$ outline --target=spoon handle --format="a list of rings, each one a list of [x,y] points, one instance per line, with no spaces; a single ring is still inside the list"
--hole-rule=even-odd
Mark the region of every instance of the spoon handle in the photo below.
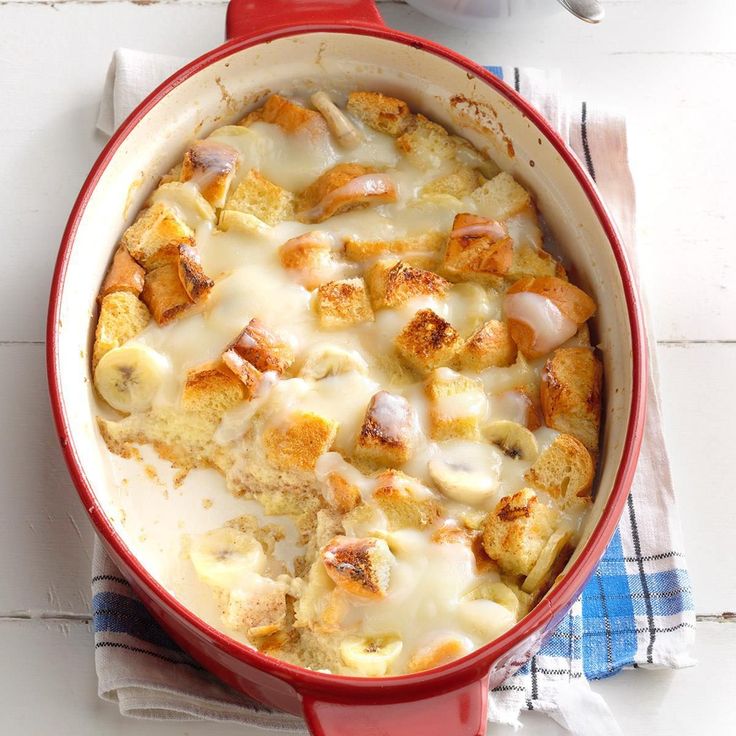
[[[595,24],[600,22],[605,17],[605,12],[599,0],[557,0],[563,7],[578,18],[586,22]]]

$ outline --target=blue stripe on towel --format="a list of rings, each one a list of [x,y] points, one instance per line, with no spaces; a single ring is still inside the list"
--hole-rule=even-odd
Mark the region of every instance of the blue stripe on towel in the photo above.
[[[177,646],[151,617],[141,602],[134,598],[108,591],[95,594],[92,599],[94,633],[124,633],[160,647],[177,650]]]
[[[582,597],[583,618],[583,664],[587,678],[599,678],[612,674],[623,666],[633,663],[637,648],[637,639],[634,625],[634,613],[630,589],[630,577],[624,563],[620,532],[617,531],[593,576],[584,589]]]

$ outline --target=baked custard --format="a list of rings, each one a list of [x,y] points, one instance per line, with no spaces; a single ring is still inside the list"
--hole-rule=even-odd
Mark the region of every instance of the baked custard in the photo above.
[[[394,98],[365,90],[332,97],[321,91],[299,99],[273,94],[241,120],[194,141],[123,234],[100,292],[91,370],[100,400],[99,429],[111,453],[134,460],[147,445],[176,470],[179,484],[191,473],[214,472],[236,513],[196,533],[179,531],[174,549],[161,542],[161,551],[179,563],[221,630],[276,658],[330,673],[375,677],[423,671],[463,656],[507,631],[544,596],[572,554],[589,510],[599,439],[602,369],[586,325],[597,309],[589,295],[570,282],[561,261],[547,250],[532,195],[482,151]],[[128,488],[130,507],[147,505],[153,490]],[[188,517],[205,518],[209,502],[191,505]],[[176,596],[181,593],[174,578],[164,582]]]

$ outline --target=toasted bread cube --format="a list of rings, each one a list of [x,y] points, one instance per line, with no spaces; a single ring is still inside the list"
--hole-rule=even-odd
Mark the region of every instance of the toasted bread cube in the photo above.
[[[143,268],[136,262],[125,248],[119,247],[116,251],[111,265],[103,281],[98,297],[100,301],[107,295],[114,292],[124,291],[129,292],[135,296],[139,296],[143,288],[145,272]]]
[[[404,397],[384,391],[380,391],[371,398],[365,416],[356,444],[356,455],[369,462],[379,465],[393,466],[405,463],[411,457],[416,436],[415,415],[411,405]]]
[[[328,282],[320,286],[317,290],[315,306],[322,328],[340,328],[374,320],[373,311],[367,295],[365,284],[362,278],[355,278]]]
[[[219,360],[204,365],[189,371],[185,383],[182,396],[182,407],[186,410],[195,412],[212,419],[219,419],[226,411],[242,401],[245,397],[245,389],[238,377]]]
[[[135,294],[127,291],[117,291],[104,296],[100,304],[100,311],[96,327],[92,365],[94,369],[101,358],[111,349],[119,347],[139,333],[147,326],[151,316],[147,307]]]
[[[290,344],[280,336],[267,329],[257,318],[253,318],[228,348],[232,349],[261,372],[274,371],[281,375],[285,373],[294,361],[294,353]]]
[[[438,368],[429,375],[425,382],[425,393],[429,401],[430,438],[437,440],[460,438],[472,439],[478,436],[480,424],[486,412],[487,404],[484,389],[480,382],[466,377],[448,368]]]
[[[354,538],[339,536],[331,540],[320,552],[322,561],[329,577],[342,589],[361,598],[378,599],[385,597],[388,591],[394,557],[385,541],[378,538]]]
[[[484,324],[468,337],[456,357],[455,366],[461,370],[480,371],[490,367],[507,367],[513,365],[517,356],[517,348],[510,335],[508,326],[504,321],[490,320]]]
[[[437,253],[433,254],[428,253],[426,254],[415,254],[407,253],[401,258],[404,262],[413,267],[436,273],[441,269],[441,254]]]
[[[444,297],[450,285],[445,279],[431,271],[413,267],[402,261],[388,259],[377,262],[367,273],[367,281],[371,296],[371,301],[376,309],[399,307],[413,298],[420,296],[431,296]]]
[[[534,206],[529,192],[525,189],[507,172],[502,172],[478,188],[471,196],[477,207],[479,214],[500,221],[506,220],[511,217],[525,211],[534,212]]]
[[[526,404],[526,412],[522,419],[524,425],[532,432],[541,427],[543,423],[539,385],[529,384],[516,389]]]
[[[347,103],[347,111],[375,130],[395,137],[400,135],[410,124],[412,117],[409,107],[404,101],[375,92],[358,91],[350,94]]]
[[[317,551],[328,544],[335,537],[341,535],[345,532],[341,515],[333,509],[321,509],[315,514],[315,518],[310,530],[309,545]]]
[[[225,365],[234,375],[238,377],[243,385],[244,391],[244,398],[249,400],[254,397],[261,383],[263,374],[248,361],[243,358],[236,350],[230,348],[223,353],[222,360]]]
[[[141,298],[148,307],[158,325],[164,325],[181,316],[183,312],[191,307],[193,303],[180,278],[178,263],[167,263],[147,273]]]
[[[277,125],[288,134],[305,133],[311,137],[316,138],[328,135],[327,125],[321,114],[313,110],[306,108],[301,105],[278,94],[272,94],[262,107],[248,114],[239,124],[248,126],[254,122],[261,121]]]
[[[399,255],[407,254],[421,256],[436,254],[445,246],[446,235],[439,231],[429,231],[413,235],[408,235],[402,238],[386,241],[382,240],[372,241],[345,239],[345,256],[354,261],[361,262],[387,255]]]
[[[270,181],[255,169],[251,169],[227,200],[224,209],[237,211],[254,216],[269,225],[273,226],[284,220],[292,218],[294,213],[294,195]]]
[[[550,427],[572,435],[581,441],[591,453],[595,454],[598,450],[600,426],[602,377],[602,366],[592,349],[582,347],[578,348],[559,348],[546,362],[543,373],[540,394],[545,423]]]
[[[428,170],[439,167],[446,161],[453,158],[457,151],[457,145],[444,128],[436,123],[432,122],[419,113],[413,119],[407,129],[396,141],[397,148],[404,153],[413,164],[421,169]]]
[[[284,586],[273,580],[260,575],[249,581],[246,586],[229,591],[225,608],[222,618],[226,626],[254,638],[270,635],[280,630],[285,625],[287,609]]]
[[[505,275],[507,279],[515,280],[527,276],[539,277],[548,276],[557,276],[561,278],[565,276],[564,267],[549,253],[541,249],[526,245],[514,248],[512,263]]]
[[[181,182],[192,181],[197,185],[202,196],[215,208],[220,208],[224,205],[240,159],[240,152],[230,145],[211,139],[195,141],[185,154],[181,171]]]
[[[373,500],[380,508],[386,517],[391,529],[412,528],[422,529],[431,526],[437,522],[441,515],[441,507],[431,492],[417,480],[399,471],[391,469],[384,471],[378,475],[375,489],[373,493]]]
[[[559,513],[539,502],[536,493],[527,487],[510,496],[506,496],[499,501],[494,510],[487,515],[483,527],[483,545],[490,558],[498,563],[503,571],[512,575],[528,575],[555,528]]]
[[[203,272],[199,254],[197,249],[186,243],[180,243],[177,249],[177,265],[180,280],[192,302],[197,303],[207,298],[215,283]]]
[[[443,264],[448,273],[461,278],[476,278],[486,276],[503,276],[511,266],[513,255],[513,243],[505,226],[497,221],[467,213],[461,213],[455,217],[445,253]]]
[[[508,290],[503,303],[511,337],[525,357],[533,359],[541,357],[565,343],[596,310],[595,302],[579,288],[564,280],[554,277],[525,277],[513,284]]]
[[[292,272],[298,282],[308,289],[314,289],[334,275],[338,264],[333,249],[333,240],[331,234],[321,231],[313,231],[292,238],[285,242],[279,249],[279,259],[282,266]]]
[[[460,166],[453,172],[434,179],[422,188],[421,193],[425,195],[430,194],[446,194],[461,199],[469,195],[486,181],[482,174],[476,169],[469,166]]]
[[[517,281],[508,289],[507,294],[513,294],[523,292],[528,292],[539,295],[553,302],[564,316],[580,325],[584,323],[596,313],[596,302],[581,289],[567,281],[554,276],[545,277],[526,277]]]
[[[163,247],[171,243],[192,242],[193,232],[178,216],[174,211],[162,202],[157,202],[140,214],[136,222],[125,231],[121,238],[121,245],[126,248],[132,257],[145,268],[149,269],[147,261]]]
[[[220,214],[218,222],[218,228],[222,231],[233,231],[256,236],[267,236],[272,228],[254,215],[234,210],[223,209]]]
[[[329,451],[334,441],[338,427],[337,422],[312,412],[296,411],[285,420],[272,425],[265,430],[263,436],[263,443],[268,462],[275,468],[283,470],[302,470],[313,471],[320,456]]]
[[[416,650],[407,663],[407,673],[414,673],[434,668],[448,663],[469,653],[470,649],[467,640],[461,638],[451,634],[444,634],[435,641]]]
[[[592,457],[584,445],[577,438],[564,433],[557,436],[551,446],[541,453],[525,475],[525,479],[534,487],[545,491],[555,498],[560,500],[562,509],[576,502],[590,497],[595,468]]]
[[[393,202],[397,199],[398,194],[396,186],[391,176],[380,172],[371,167],[356,163],[342,163],[335,166],[325,172],[303,191],[298,200],[297,207],[299,219],[305,222],[321,222],[333,216],[353,209]]]
[[[428,373],[435,368],[450,364],[462,345],[462,339],[453,326],[430,309],[424,309],[417,312],[414,317],[405,327],[395,340],[395,347],[406,364],[421,373]]]
[[[171,243],[161,248],[147,260],[149,274],[163,267],[169,266],[175,268],[178,274],[180,282],[191,302],[196,303],[206,299],[214,285],[213,281],[207,277],[202,268],[199,253],[192,240],[185,240],[178,243]]]
[[[345,514],[351,511],[362,503],[362,496],[360,488],[339,472],[333,471],[326,476],[325,481],[325,490],[324,495],[329,505],[341,514]]]

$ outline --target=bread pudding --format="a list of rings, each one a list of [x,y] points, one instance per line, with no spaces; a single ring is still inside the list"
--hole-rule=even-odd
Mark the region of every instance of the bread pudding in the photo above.
[[[591,503],[600,429],[602,369],[587,327],[597,308],[592,298],[572,282],[543,232],[532,194],[485,153],[397,99],[370,90],[332,96],[320,91],[300,98],[272,94],[235,125],[226,125],[190,145],[122,236],[101,288],[92,359],[93,382],[100,398],[99,429],[112,455],[145,467],[148,483],[125,483],[128,508],[146,508],[158,483],[177,514],[161,514],[161,538],[151,540],[169,566],[162,582],[196,612],[228,634],[271,656],[323,672],[372,677],[418,672],[456,659],[506,632],[546,594],[572,554]],[[154,456],[174,468],[171,480],[162,482],[145,459]],[[214,500],[192,489],[205,483]]]

